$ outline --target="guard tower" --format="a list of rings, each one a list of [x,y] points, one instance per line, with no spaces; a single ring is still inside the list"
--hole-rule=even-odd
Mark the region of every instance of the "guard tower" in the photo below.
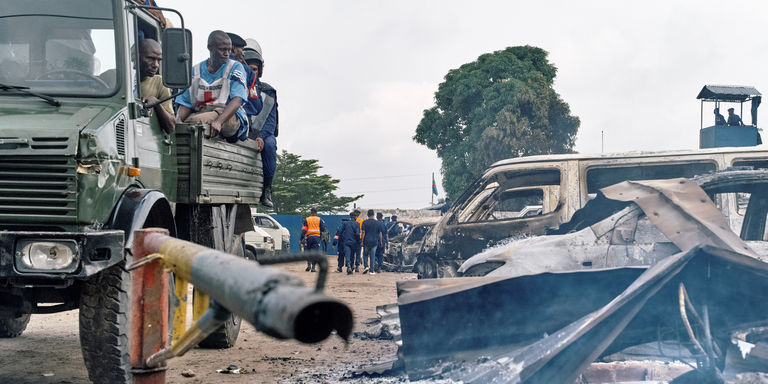
[[[701,102],[700,148],[751,146],[762,144],[757,125],[757,110],[761,100],[761,93],[753,87],[745,86],[735,86],[705,85],[697,97]],[[726,124],[725,120],[721,124],[716,124],[716,115],[717,111],[725,116],[725,111],[720,108],[722,102],[732,106],[738,103],[740,117],[745,120],[743,105],[750,100],[751,125],[744,125]],[[713,113],[705,111],[704,103],[714,103]],[[705,127],[706,114],[715,125]],[[726,114],[725,119],[729,119]]]

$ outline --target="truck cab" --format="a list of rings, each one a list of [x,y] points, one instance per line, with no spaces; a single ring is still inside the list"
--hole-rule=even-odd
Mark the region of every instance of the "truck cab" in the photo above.
[[[262,183],[260,155],[252,142],[229,143],[207,137],[207,127],[178,124],[174,133],[164,132],[142,103],[139,68],[139,40],[149,38],[160,41],[163,53],[161,73],[165,87],[180,91],[190,86],[192,37],[178,12],[164,8],[165,14],[177,13],[182,28],[165,28],[158,11],[131,0],[70,0],[62,1],[28,0],[4,3],[0,25],[0,337],[16,337],[24,331],[31,314],[56,312],[79,308],[80,336],[84,359],[92,382],[119,383],[131,381],[128,347],[130,276],[126,268],[132,263],[133,230],[149,227],[166,228],[172,236],[241,255],[239,236],[253,228],[248,204],[258,204]],[[228,328],[220,347],[233,345],[237,330]]]

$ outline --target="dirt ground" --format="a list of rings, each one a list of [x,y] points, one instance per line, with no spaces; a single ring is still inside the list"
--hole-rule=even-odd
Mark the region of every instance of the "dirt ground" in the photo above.
[[[293,341],[278,340],[259,333],[249,324],[243,323],[237,344],[234,348],[222,350],[193,349],[184,356],[170,360],[166,378],[167,383],[187,384],[218,383],[302,383],[351,382],[396,382],[405,380],[405,376],[382,378],[364,377],[350,380],[354,371],[367,364],[394,359],[396,348],[394,342],[353,336],[347,346],[338,335],[318,344],[306,345]],[[34,315],[23,335],[14,339],[0,339],[0,383],[88,383],[87,375],[79,348],[77,310],[49,315]],[[341,300],[352,308],[355,319],[354,333],[371,329],[365,323],[378,318],[375,311],[376,306],[396,302],[395,282],[415,278],[415,274],[381,273],[374,275],[335,273],[335,257],[329,257],[330,271],[325,293]],[[303,278],[309,287],[313,285],[317,274],[303,271],[306,264],[294,263],[279,267]],[[215,371],[232,365],[244,368],[246,374],[222,374]],[[195,377],[185,377],[180,374],[186,369],[192,370]]]

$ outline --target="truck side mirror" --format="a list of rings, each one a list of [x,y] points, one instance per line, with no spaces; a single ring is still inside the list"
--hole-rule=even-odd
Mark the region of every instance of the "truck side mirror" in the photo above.
[[[191,85],[192,69],[192,34],[188,29],[172,28],[168,28],[163,31],[162,40],[162,75],[163,83],[167,88],[183,89],[187,88]]]

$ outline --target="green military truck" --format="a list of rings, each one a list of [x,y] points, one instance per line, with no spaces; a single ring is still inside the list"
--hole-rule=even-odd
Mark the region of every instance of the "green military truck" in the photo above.
[[[166,86],[173,89],[188,88],[191,75],[191,34],[182,28],[163,28],[163,21],[147,9],[128,0],[29,0],[4,3],[0,11],[0,337],[16,337],[24,331],[31,315],[79,309],[81,346],[92,382],[129,382],[129,306],[130,278],[125,267],[131,262],[133,231],[145,227],[164,227],[177,237],[234,253],[241,252],[237,234],[253,229],[247,204],[258,204],[262,184],[261,162],[256,147],[246,142],[235,144],[206,138],[206,127],[178,125],[175,134],[165,134],[141,102],[138,68],[138,40],[150,37],[163,43],[163,63],[161,71]],[[219,348],[233,345],[240,325],[235,318],[205,342]]]

